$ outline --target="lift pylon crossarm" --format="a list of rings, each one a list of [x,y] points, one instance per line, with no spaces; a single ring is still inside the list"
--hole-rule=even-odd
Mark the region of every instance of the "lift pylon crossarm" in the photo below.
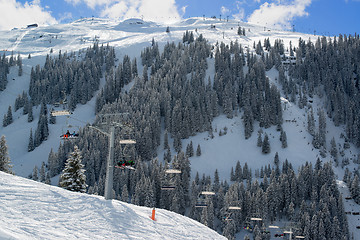
[[[110,134],[98,128],[93,126],[90,126],[88,127],[96,130],[109,137],[110,137]]]

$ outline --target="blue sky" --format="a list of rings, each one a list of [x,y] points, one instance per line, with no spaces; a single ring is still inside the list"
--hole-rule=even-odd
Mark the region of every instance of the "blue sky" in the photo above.
[[[0,29],[11,29],[15,27],[22,27],[30,23],[49,24],[70,22],[83,17],[101,17],[119,19],[134,17],[141,17],[147,20],[162,22],[169,22],[191,17],[213,16],[232,19],[259,24],[272,28],[278,28],[291,30],[294,26],[296,31],[307,33],[316,33],[322,35],[354,34],[360,32],[360,0],[244,0],[130,0],[14,0],[0,0],[0,7],[2,11],[0,18]]]

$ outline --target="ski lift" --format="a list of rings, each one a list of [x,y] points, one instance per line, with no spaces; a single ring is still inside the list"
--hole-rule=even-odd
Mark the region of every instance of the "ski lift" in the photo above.
[[[64,129],[65,127],[65,126],[62,126],[62,134],[60,136],[61,139],[64,140],[73,140],[78,138],[79,136],[80,127],[78,126],[74,126],[69,124],[68,121],[70,117],[68,116],[67,116],[66,120],[66,133]],[[75,129],[76,127],[76,131]]]
[[[124,169],[137,170],[134,167],[135,163],[134,160],[122,160],[116,163],[118,164],[115,167],[117,168]]]
[[[233,220],[231,216],[232,216],[233,212],[232,210],[241,210],[241,207],[240,207],[233,205],[234,206],[230,206],[229,205],[228,210],[224,219],[225,221],[229,221]]]
[[[215,192],[211,191],[203,191],[202,190],[201,195],[215,195]]]
[[[252,217],[247,217],[247,220],[245,222],[246,225],[245,225],[244,229],[250,232],[252,232],[255,226],[256,225],[260,225],[263,220],[263,219],[257,216],[259,214],[257,214]]]
[[[201,208],[206,207],[208,206],[206,201],[206,197],[209,196],[214,196],[215,194],[215,192],[211,191],[201,191],[199,194],[198,198],[195,205],[196,208]]]
[[[163,184],[161,187],[161,190],[175,190],[175,182],[174,175],[170,176],[172,177],[168,177],[170,178],[167,185]],[[165,174],[180,174],[181,172],[181,170],[176,169],[172,169],[170,168],[165,170]]]
[[[79,133],[74,131],[72,132],[74,133],[70,133],[70,132],[68,129],[67,132],[61,135],[60,138],[64,140],[70,140],[77,139],[79,137]]]
[[[50,116],[68,116],[72,114],[69,110],[56,110],[52,109],[50,114],[52,115]]]
[[[136,140],[133,139],[130,135],[129,129],[133,129],[129,127],[127,127],[127,129],[126,129],[124,134],[123,132],[123,136],[121,140],[120,139],[120,144],[136,144]]]
[[[55,102],[52,107],[59,108],[61,104],[63,109],[59,110],[52,109],[50,114],[52,115],[50,116],[70,116],[68,115],[72,114],[67,108],[67,101],[65,91],[62,91],[63,95],[64,95],[64,99],[59,102]]]
[[[241,208],[237,206],[229,206],[229,208],[227,209],[232,210],[241,210]]]
[[[132,147],[134,143],[123,143],[121,144],[125,144],[125,145],[122,149],[122,159],[119,161],[118,161],[116,166],[114,166],[121,169],[125,169],[135,170],[134,165],[135,167],[135,161],[132,159],[134,159],[135,151],[133,147]],[[121,139],[120,142],[121,143]]]
[[[195,206],[197,208],[203,208],[208,206],[205,199],[197,199]]]

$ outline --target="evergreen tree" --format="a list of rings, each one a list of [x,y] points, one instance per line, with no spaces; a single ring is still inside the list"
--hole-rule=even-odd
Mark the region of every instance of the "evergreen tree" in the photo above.
[[[286,132],[282,130],[280,134],[280,137],[282,148],[287,148],[288,144],[287,146],[287,139]]]
[[[28,108],[28,122],[32,122],[33,120],[33,106],[31,102],[32,101],[29,101]]]
[[[38,167],[36,166],[34,166],[32,174],[32,178],[34,181],[38,181],[39,180]]]
[[[169,149],[170,147],[169,148],[168,138],[168,134],[167,130],[165,130],[164,137],[164,149]]]
[[[45,164],[43,161],[42,163],[39,174],[40,175],[39,177],[39,181],[41,182],[45,182],[45,177],[46,179],[45,172]]]
[[[186,156],[189,157],[190,157],[194,156],[194,153],[193,144],[191,140],[190,142],[187,146],[186,151]]]
[[[265,135],[262,146],[262,153],[266,154],[270,153],[270,144],[269,139],[267,134],[265,134]]]
[[[121,201],[128,203],[129,201],[129,194],[127,184],[124,184],[123,188],[122,189],[121,197]]]
[[[258,147],[262,147],[263,143],[262,138],[260,130],[258,133],[257,144]]]
[[[8,109],[7,114],[4,115],[3,123],[3,127],[5,127],[11,124],[13,121],[11,106],[9,106]]]
[[[237,32],[237,34],[241,36],[242,34],[243,36],[243,32],[241,27],[239,25]]]
[[[278,167],[279,167],[279,162],[280,164],[278,153],[277,151],[275,154],[274,160],[274,164]]]
[[[308,117],[307,126],[308,131],[313,137],[315,134],[315,122],[313,110],[311,107],[310,112],[309,114],[308,112],[307,119]]]
[[[334,136],[330,142],[331,148],[330,153],[333,158],[334,158],[335,162],[337,162],[338,152]]]
[[[74,151],[70,153],[70,155],[66,162],[65,168],[64,168],[60,177],[60,181],[59,184],[61,187],[71,191],[82,192],[86,192],[87,185],[86,182],[85,170],[83,169],[84,165],[81,162],[82,157],[79,149],[75,144],[74,149]]]
[[[45,184],[51,185],[51,181],[50,174],[48,171],[46,174],[45,180]]]
[[[326,148],[326,117],[324,112],[321,108],[318,113],[319,115],[319,141],[322,147]]]
[[[34,150],[35,149],[34,144],[32,129],[31,127],[30,132],[30,134],[28,146],[28,152],[30,152]]]
[[[8,147],[6,143],[5,136],[2,136],[0,140],[0,171],[2,171],[8,173],[13,174],[12,170],[12,166],[10,161],[10,157],[8,155]]]
[[[18,76],[22,76],[23,72],[22,59],[20,55],[21,54],[18,54],[17,61],[17,66],[19,67],[18,70]]]
[[[201,156],[201,149],[200,144],[198,144],[196,152],[196,156]]]

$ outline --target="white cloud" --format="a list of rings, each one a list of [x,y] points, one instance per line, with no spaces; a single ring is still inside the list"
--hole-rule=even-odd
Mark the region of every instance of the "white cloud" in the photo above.
[[[238,13],[232,15],[235,20],[243,21],[243,20],[245,16],[245,11],[242,7],[241,9],[238,9]]]
[[[81,4],[79,3],[83,2],[89,7],[92,9],[94,9],[98,6],[108,5],[114,3],[114,2],[118,2],[120,1],[110,0],[64,0],[67,2],[71,4],[76,5]]]
[[[223,6],[221,8],[221,14],[224,15],[228,14],[230,11],[230,10]]]
[[[30,3],[26,2],[24,5],[20,3],[15,0],[0,0],[0,9],[2,10],[0,16],[0,30],[7,30],[11,29],[15,27],[23,27],[29,24],[36,23],[40,25],[47,24],[53,24],[57,23],[56,19],[52,17],[50,12],[43,9],[40,5],[40,0],[35,0]]]
[[[241,6],[244,5],[246,2],[243,0],[241,1],[236,1],[235,3],[238,13],[232,15],[233,18],[240,21],[244,21],[243,20],[245,16],[245,9]]]
[[[73,19],[73,16],[71,12],[67,12],[60,14],[60,18],[58,20],[59,22],[63,22],[64,21]]]
[[[186,10],[186,6],[182,7],[178,10],[175,0],[65,0],[69,3],[76,5],[82,2],[92,9],[99,9],[100,15],[101,17],[105,17],[119,19],[134,18],[132,17],[142,18],[145,20],[149,20],[161,22],[170,22],[178,20],[183,16]]]
[[[291,29],[291,23],[294,18],[308,16],[308,14],[305,9],[311,4],[312,0],[304,0],[282,1],[278,0],[277,3],[270,3],[266,2],[260,6],[260,8],[254,11],[248,18],[248,22],[254,23],[265,26],[286,29]]]

